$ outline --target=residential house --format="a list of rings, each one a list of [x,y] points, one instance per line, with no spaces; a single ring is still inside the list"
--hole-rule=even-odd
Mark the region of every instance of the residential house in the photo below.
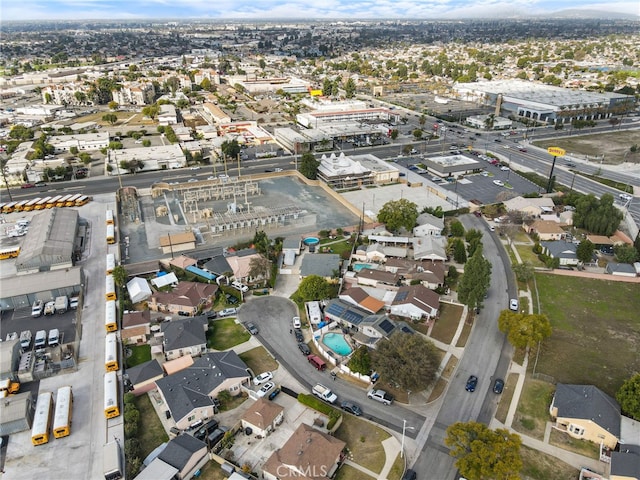
[[[447,260],[447,256],[445,246],[446,241],[445,237],[432,236],[412,237],[413,257],[416,260],[424,260],[439,261],[443,262]]]
[[[611,462],[609,480],[640,480],[640,446],[628,444],[620,445],[619,451],[613,451],[611,454]]]
[[[436,262],[429,260],[418,261],[414,260],[398,258],[388,258],[384,265],[384,269],[402,276],[406,282],[419,281],[424,285],[431,289],[435,289],[444,285],[445,275],[445,269],[442,262]]]
[[[366,291],[359,287],[352,287],[343,291],[339,296],[340,299],[351,304],[358,306],[369,313],[374,314],[386,307],[384,302],[368,294]]]
[[[526,217],[539,217],[543,214],[548,214],[554,211],[554,204],[552,198],[548,197],[530,198],[519,196],[505,201],[503,203],[508,212],[518,212],[522,214]]]
[[[180,142],[190,142],[192,139],[191,132],[191,128],[180,125],[175,125],[177,126],[172,127],[177,138]]]
[[[124,345],[143,344],[147,342],[148,328],[144,326],[136,326],[134,327],[130,327],[126,329],[121,330],[120,334],[121,340]]]
[[[392,272],[378,269],[363,268],[356,275],[358,285],[369,286],[388,290],[396,287],[401,284],[402,278],[400,275]]]
[[[610,449],[614,449],[619,442],[621,427],[621,418],[620,407],[616,401],[596,387],[591,385],[575,385],[558,383],[550,408],[550,415],[555,421],[554,427],[565,432],[574,438],[588,440],[597,444],[601,444]]]
[[[602,253],[612,255],[614,252],[613,248],[615,243],[608,237],[600,235],[587,235],[586,239],[590,241],[594,245],[595,249],[600,251]]]
[[[386,257],[385,250],[385,246],[381,244],[377,243],[371,243],[366,246],[364,257],[365,257],[365,261],[370,262],[381,263],[385,261]]]
[[[559,259],[559,266],[574,266],[578,265],[579,261],[577,257],[577,245],[572,242],[568,242],[563,240],[558,240],[556,241],[545,241],[539,242],[542,248],[542,252],[550,257]]]
[[[168,264],[175,267],[185,270],[188,266],[197,266],[197,260],[188,256],[184,255],[179,256],[174,258],[169,259]]]
[[[128,381],[132,388],[131,392],[138,396],[156,388],[155,382],[164,377],[164,371],[157,359],[154,359],[126,369],[124,377]]]
[[[399,288],[390,306],[389,311],[391,314],[403,317],[408,317],[412,319],[429,318],[435,318],[439,310],[439,295],[425,286],[420,284],[404,286]]]
[[[262,255],[258,253],[253,249],[244,249],[228,254],[226,260],[233,274],[234,279],[246,285],[264,280],[262,277],[251,277],[250,273],[252,260],[262,258]]]
[[[413,235],[416,237],[429,236],[431,235],[440,236],[444,227],[444,220],[431,214],[427,213],[423,213],[418,216],[416,221],[417,225],[413,230]]]
[[[605,273],[617,276],[632,277],[636,277],[637,273],[634,265],[630,264],[611,262],[609,262],[605,269]]]
[[[197,470],[201,469],[209,460],[207,449],[207,445],[203,442],[190,435],[180,435],[170,440],[163,451],[159,454],[157,458],[178,470],[177,479],[179,480],[192,478]]]
[[[312,275],[317,275],[328,280],[333,280],[340,274],[341,262],[340,254],[310,254],[303,257],[300,269],[300,276],[303,278]]]
[[[211,352],[194,359],[194,363],[190,366],[156,381],[158,391],[174,419],[177,428],[182,430],[199,421],[205,421],[213,417],[215,408],[214,400],[221,391],[226,390],[233,395],[238,395],[243,385],[249,387],[251,376],[248,372],[247,366],[233,350],[226,352]]]
[[[323,433],[307,424],[300,424],[299,426],[281,448],[276,450],[263,465],[263,477],[267,480],[304,479],[326,480],[334,477],[345,457],[344,451],[346,443],[333,436]]]
[[[556,222],[543,220],[537,220],[529,225],[525,224],[524,227],[525,231],[529,234],[537,234],[540,241],[548,241],[559,240],[563,238],[565,231]]]
[[[161,323],[161,329],[163,336],[163,347],[165,358],[170,360],[187,355],[196,356],[206,352],[207,346],[206,332],[208,328],[208,321],[206,316],[199,316],[191,318],[176,320],[169,322]]]
[[[148,306],[151,311],[164,312],[185,315],[196,315],[199,310],[216,295],[219,288],[217,284],[208,284],[197,282],[192,282],[182,281],[170,292],[156,292],[148,299]]]
[[[251,405],[241,418],[242,429],[251,428],[254,434],[263,437],[265,437],[275,430],[277,426],[281,424],[284,418],[284,407],[281,406],[274,402],[268,401],[264,398],[260,398]]]
[[[141,311],[127,311],[123,313],[122,318],[122,328],[123,330],[136,327],[144,327],[146,335],[150,334],[150,310],[143,310]]]

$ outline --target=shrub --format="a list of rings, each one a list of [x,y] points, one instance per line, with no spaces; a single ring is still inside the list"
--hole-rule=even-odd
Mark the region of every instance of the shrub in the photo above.
[[[533,252],[534,253],[538,255],[542,253],[542,248],[540,244],[541,243],[536,242],[534,245],[533,250],[532,248]]]

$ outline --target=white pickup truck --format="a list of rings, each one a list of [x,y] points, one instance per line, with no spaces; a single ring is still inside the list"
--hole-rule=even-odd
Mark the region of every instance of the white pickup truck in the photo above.
[[[337,399],[337,395],[332,392],[329,388],[321,384],[317,384],[312,388],[312,393],[321,399],[331,404],[335,403]]]

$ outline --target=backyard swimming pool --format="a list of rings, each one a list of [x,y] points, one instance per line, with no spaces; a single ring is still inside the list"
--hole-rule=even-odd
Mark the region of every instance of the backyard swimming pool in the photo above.
[[[308,237],[303,240],[303,243],[308,246],[314,246],[318,244],[319,244],[320,241],[319,238],[315,237]]]
[[[326,333],[322,338],[322,343],[323,343],[336,353],[342,356],[346,356],[352,354],[352,348],[350,347],[343,334],[333,333]]]
[[[367,268],[368,269],[375,269],[378,267],[376,266],[371,264],[365,263],[354,263],[352,266],[353,271],[358,272],[359,272],[363,269]]]

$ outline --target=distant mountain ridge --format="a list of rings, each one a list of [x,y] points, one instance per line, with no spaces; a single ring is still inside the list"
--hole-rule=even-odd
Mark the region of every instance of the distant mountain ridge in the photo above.
[[[568,9],[560,10],[556,12],[537,15],[534,17],[551,17],[557,19],[606,19],[629,20],[640,20],[640,6],[639,8],[639,13],[636,15],[620,12],[607,12],[599,10],[581,9]]]

